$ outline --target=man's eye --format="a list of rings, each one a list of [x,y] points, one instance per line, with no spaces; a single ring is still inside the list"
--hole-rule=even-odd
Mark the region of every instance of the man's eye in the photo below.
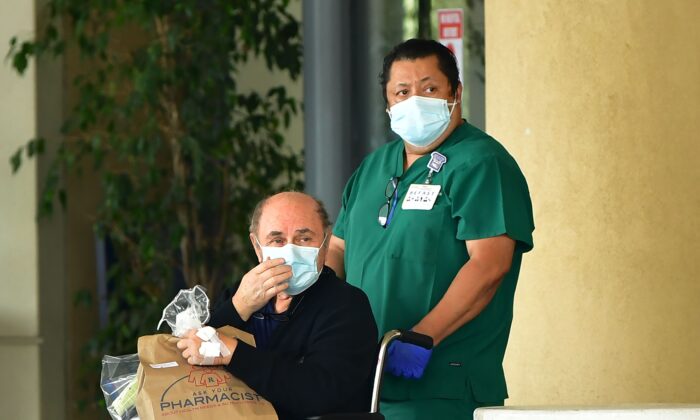
[[[429,93],[433,93],[437,91],[437,88],[435,87],[428,87],[424,90]]]
[[[313,239],[309,237],[303,237],[299,239],[301,240],[299,241],[304,242],[309,242]]]
[[[407,89],[403,89],[405,90],[401,90],[396,93],[398,97],[399,96],[404,96],[408,94],[409,93]]]
[[[279,244],[283,243],[283,240],[281,238],[277,238],[272,240],[269,242],[275,244]]]

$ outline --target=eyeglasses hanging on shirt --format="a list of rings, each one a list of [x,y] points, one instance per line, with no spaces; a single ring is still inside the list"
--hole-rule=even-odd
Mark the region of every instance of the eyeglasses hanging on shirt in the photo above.
[[[378,221],[383,228],[387,228],[391,221],[395,210],[398,198],[398,187],[399,177],[391,177],[385,188],[385,194],[386,202],[379,208]]]

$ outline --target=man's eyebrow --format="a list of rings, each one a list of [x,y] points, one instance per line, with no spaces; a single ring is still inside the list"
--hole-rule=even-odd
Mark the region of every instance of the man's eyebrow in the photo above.
[[[409,86],[412,84],[408,82],[397,82],[396,84],[397,88],[399,86]],[[433,77],[431,76],[427,76],[419,80],[420,83],[422,83],[433,79]]]
[[[297,229],[295,232],[298,234],[312,233],[313,235],[314,231],[307,227],[305,227],[303,228]]]
[[[283,235],[283,233],[279,231],[272,231],[268,233],[266,237],[278,237]]]

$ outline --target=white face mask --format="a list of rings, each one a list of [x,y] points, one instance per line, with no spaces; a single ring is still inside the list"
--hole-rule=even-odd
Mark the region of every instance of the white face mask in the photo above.
[[[288,281],[289,286],[284,292],[291,296],[300,294],[314,284],[318,279],[320,275],[317,263],[319,250],[324,245],[327,235],[319,248],[300,246],[289,243],[281,247],[262,246],[256,236],[256,240],[261,248],[264,261],[268,259],[283,258],[286,264],[292,267],[292,276]]]
[[[444,99],[426,97],[415,95],[394,105],[387,111],[391,120],[391,129],[408,143],[416,147],[427,147],[443,134],[450,122],[451,114],[457,102],[452,102],[452,109],[448,111],[448,102]]]

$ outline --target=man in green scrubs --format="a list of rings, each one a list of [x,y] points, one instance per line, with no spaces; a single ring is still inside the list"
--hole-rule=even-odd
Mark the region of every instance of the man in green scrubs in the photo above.
[[[523,253],[532,249],[534,224],[527,183],[516,162],[497,141],[460,118],[462,90],[453,53],[435,41],[413,39],[398,45],[385,57],[381,80],[393,131],[401,137],[368,155],[347,183],[331,240],[327,264],[351,284],[362,288],[368,296],[381,334],[392,329],[411,329],[434,338],[434,349],[430,351],[396,341],[389,350],[381,398],[381,412],[389,419],[420,419],[433,418],[470,419],[476,407],[502,404],[507,395],[502,363],[512,320],[514,294]]]

